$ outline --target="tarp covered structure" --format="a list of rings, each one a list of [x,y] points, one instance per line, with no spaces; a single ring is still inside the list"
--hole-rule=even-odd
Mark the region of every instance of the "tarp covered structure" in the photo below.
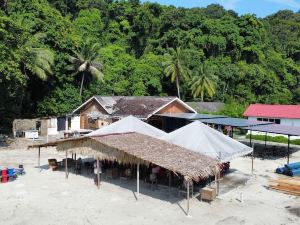
[[[165,132],[154,127],[148,124],[133,116],[128,116],[123,119],[113,123],[109,125],[99,129],[92,132],[85,136],[91,137],[94,136],[99,136],[113,134],[117,134],[134,132],[146,135],[151,137],[158,138],[166,134]]]
[[[249,147],[231,138],[208,126],[198,121],[196,121],[181,128],[163,136],[161,139],[193,151],[204,154],[213,158],[217,159],[222,162],[226,162],[231,160],[236,157],[246,155],[252,152],[252,148]]]

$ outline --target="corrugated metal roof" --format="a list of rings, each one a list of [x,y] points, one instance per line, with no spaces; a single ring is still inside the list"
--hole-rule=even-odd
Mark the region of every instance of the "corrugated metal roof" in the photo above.
[[[300,136],[300,127],[289,126],[285,125],[277,124],[269,124],[265,125],[262,125],[247,127],[242,128],[248,130],[264,132],[271,133],[286,135],[295,136]]]
[[[252,120],[237,118],[214,118],[210,119],[202,119],[198,120],[204,123],[222,125],[226,126],[241,127],[255,126],[265,124],[272,124],[269,122],[265,122]]]
[[[162,114],[156,114],[156,115],[164,117],[176,118],[180,119],[193,120],[203,119],[220,118],[226,118],[226,116],[220,115],[201,114],[194,113],[166,113]]]
[[[249,117],[253,116],[254,117],[260,117],[279,118],[300,119],[300,105],[275,105],[255,104],[251,104],[246,110],[243,115]]]

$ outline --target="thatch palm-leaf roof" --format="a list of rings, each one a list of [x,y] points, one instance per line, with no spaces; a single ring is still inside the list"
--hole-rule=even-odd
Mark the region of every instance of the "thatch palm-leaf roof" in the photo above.
[[[117,134],[94,137],[86,137],[74,139],[69,139],[41,145],[31,146],[34,147],[43,147],[56,145],[58,151],[66,151],[81,154],[94,155],[103,160],[116,160],[123,163],[139,163],[147,165],[151,163],[158,165],[175,173],[196,181],[207,178],[215,173],[215,166],[219,163],[210,157],[200,154],[155,138],[141,134],[135,133],[124,133],[122,134]]]

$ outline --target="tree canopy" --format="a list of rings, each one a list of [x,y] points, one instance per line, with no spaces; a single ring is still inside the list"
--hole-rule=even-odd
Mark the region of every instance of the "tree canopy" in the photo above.
[[[211,80],[215,90],[213,94],[195,94],[191,86],[192,80],[184,79],[180,79],[180,92],[182,100],[193,101],[203,97],[205,101],[221,101],[243,106],[252,102],[267,103],[296,104],[300,102],[300,12],[281,11],[262,19],[250,14],[240,16],[232,10],[226,10],[221,6],[213,4],[203,8],[179,8],[135,0],[74,0],[70,1],[52,0],[7,1],[0,9],[0,127],[9,127],[13,118],[53,115],[68,113],[81,103],[80,93],[81,76],[72,76],[73,71],[68,70],[69,58],[88,40],[98,45],[95,61],[102,63],[101,71],[104,75],[103,80],[87,78],[82,96],[83,100],[93,95],[156,95],[160,96],[177,95],[177,88],[165,74],[164,62],[169,51],[180,47],[184,55],[184,64],[191,72],[190,79],[200,75],[196,73],[204,65],[213,69],[213,76]],[[204,85],[206,76],[202,76],[198,83]]]

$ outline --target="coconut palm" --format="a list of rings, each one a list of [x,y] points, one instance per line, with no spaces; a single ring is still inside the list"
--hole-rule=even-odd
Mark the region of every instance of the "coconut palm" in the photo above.
[[[74,51],[74,56],[69,56],[69,59],[72,64],[69,66],[69,70],[71,70],[75,73],[72,74],[75,75],[81,74],[81,77],[80,95],[81,97],[85,78],[86,75],[91,75],[98,80],[103,80],[103,73],[101,72],[102,68],[102,64],[98,61],[96,60],[100,57],[99,54],[100,46],[96,43],[97,44],[92,44],[89,42],[85,42],[81,47],[80,51]]]
[[[31,46],[26,49],[28,58],[24,61],[24,67],[27,68],[23,71],[26,71],[26,69],[30,70],[30,71],[42,80],[46,80],[48,76],[48,75],[52,75],[53,71],[52,73],[51,66],[53,65],[54,61],[54,55],[52,51],[48,49],[44,48],[36,48]]]
[[[205,64],[203,64],[194,70],[193,76],[190,82],[191,84],[191,88],[193,97],[196,98],[200,96],[201,101],[205,100],[204,99],[204,95],[206,94],[210,97],[213,97],[215,94],[215,79],[214,74],[212,68],[209,67]]]
[[[166,76],[171,78],[171,82],[174,82],[176,79],[176,84],[178,96],[180,99],[180,80],[188,79],[190,72],[188,68],[186,67],[185,63],[184,54],[180,47],[177,47],[176,50],[173,48],[169,48],[167,53],[164,55],[164,59],[163,66],[165,67],[164,72]]]
[[[43,33],[36,33],[29,37],[23,44],[22,48],[24,57],[21,62],[22,69],[24,74],[28,77],[26,72],[29,71],[40,79],[45,80],[47,79],[48,75],[52,75],[51,67],[53,66],[54,62],[54,54],[49,48],[42,47],[42,41],[47,35]],[[15,15],[15,21],[29,33],[31,29],[35,25],[32,21],[27,19],[21,15]]]

